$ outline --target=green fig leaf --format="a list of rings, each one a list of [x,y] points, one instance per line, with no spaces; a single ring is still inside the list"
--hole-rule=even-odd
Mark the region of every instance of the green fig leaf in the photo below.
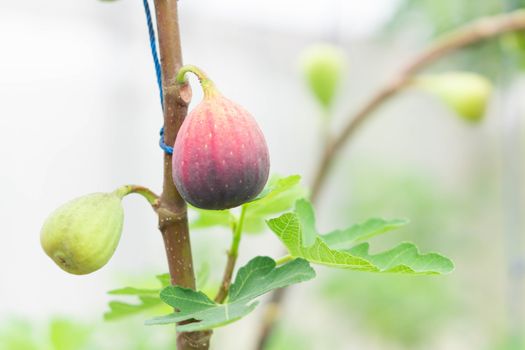
[[[301,226],[303,228],[302,233],[302,242],[303,246],[308,247],[314,244],[317,236],[317,233],[315,227],[315,219],[313,207],[305,200],[300,200],[296,202],[295,210],[298,215],[297,216]]]
[[[301,177],[298,175],[293,175],[283,178],[274,174],[268,182],[268,183],[263,190],[256,198],[245,204],[246,205],[252,204],[266,198],[266,199],[278,196],[280,194],[299,184]]]
[[[378,235],[383,234],[402,227],[409,223],[409,221],[401,219],[390,220],[386,220],[379,218],[372,218],[361,224],[357,224],[346,229],[342,230],[336,230],[324,235],[319,236],[332,248],[343,249],[351,248],[352,244],[364,241]],[[310,225],[311,227],[315,225]]]
[[[312,205],[305,200],[301,200],[297,203],[295,212],[287,213],[277,218],[268,221],[269,226],[287,248],[292,257],[305,259],[312,263],[333,267],[361,271],[381,273],[395,273],[421,275],[442,274],[451,272],[454,268],[452,261],[442,255],[434,253],[420,254],[416,246],[411,243],[403,243],[387,251],[377,254],[369,254],[369,243],[359,244],[349,249],[339,249],[331,247],[318,233],[312,243],[311,237],[307,237],[308,245],[305,244],[305,232],[316,231],[313,210],[303,209]],[[383,230],[373,230],[360,234],[349,235],[351,240],[357,241],[366,237],[370,237],[380,231],[387,232]],[[344,234],[332,234],[327,240],[339,244],[343,241],[339,239]],[[303,225],[310,226],[303,229]],[[297,207],[303,208],[297,211]]]
[[[230,211],[231,210],[207,210],[189,206],[189,207],[197,216],[195,220],[191,220],[190,227],[192,229],[199,229],[211,227],[216,226],[229,227],[235,219]]]
[[[278,214],[291,208],[297,199],[305,197],[307,193],[306,189],[300,185],[300,175],[293,175],[282,178],[274,176],[260,195],[254,200],[248,203],[244,204],[246,211],[244,222],[243,231],[249,233],[257,233],[261,232],[266,228],[265,221],[268,216]]]
[[[175,305],[179,312],[164,316],[151,319],[145,322],[146,325],[156,325],[171,324],[194,319],[200,322],[196,322],[177,326],[177,331],[182,332],[198,331],[216,328],[235,322],[250,313],[257,306],[257,302],[253,302],[248,304],[243,303],[223,304],[217,304],[209,298],[203,293],[180,287],[173,287],[161,293],[161,297],[170,305]]]
[[[258,303],[254,299],[272,290],[309,280],[315,277],[315,272],[305,259],[296,259],[277,268],[275,261],[268,257],[256,257],[239,269],[235,281],[231,286],[227,303],[219,304],[213,301],[201,292],[176,286],[169,286],[163,289],[160,296],[163,301],[178,311],[171,314],[146,321],[147,325],[171,324],[191,320],[197,320],[194,322],[177,326],[177,331],[186,332],[206,330],[220,327],[236,321],[253,311]]]
[[[149,289],[130,287],[126,287],[109,291],[108,295],[135,297],[138,299],[138,303],[130,303],[117,300],[110,301],[108,305],[109,305],[110,310],[104,314],[104,319],[108,321],[115,320],[136,315],[150,310],[165,306],[162,302],[159,296],[161,289],[170,285],[170,278],[169,274],[164,274],[156,276],[156,277],[160,285],[158,288]]]
[[[106,321],[110,321],[132,316],[148,311],[159,306],[163,306],[162,302],[157,295],[153,296],[137,296],[139,303],[131,303],[119,301],[111,301],[108,303],[110,310],[104,314],[104,318]]]
[[[9,319],[8,322],[3,322],[0,328],[0,345],[2,349],[17,350],[37,350],[41,344],[35,335],[35,329],[27,320],[17,319]]]
[[[70,320],[56,318],[52,320],[49,326],[49,330],[50,340],[54,350],[73,350],[82,349],[87,343],[92,332],[92,330],[87,326],[69,321]]]

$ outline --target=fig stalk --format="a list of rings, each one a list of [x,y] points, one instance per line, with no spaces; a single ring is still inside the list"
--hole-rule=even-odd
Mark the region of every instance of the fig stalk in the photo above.
[[[217,91],[213,82],[207,75],[206,73],[199,68],[193,65],[184,65],[179,71],[177,75],[176,79],[179,84],[186,84],[187,82],[186,77],[186,73],[190,72],[197,76],[199,80],[201,86],[205,97],[206,98],[212,97]]]
[[[155,211],[159,205],[159,196],[149,189],[145,187],[136,185],[126,185],[121,187],[113,192],[122,199],[124,197],[128,195],[133,193],[138,194],[148,201]]]

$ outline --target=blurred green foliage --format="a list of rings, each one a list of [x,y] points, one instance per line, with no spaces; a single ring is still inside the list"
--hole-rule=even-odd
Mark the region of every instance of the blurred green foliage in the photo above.
[[[440,332],[450,320],[461,312],[460,304],[453,291],[445,281],[446,277],[423,277],[413,278],[402,276],[378,276],[371,274],[348,274],[344,275],[338,272],[331,272],[324,282],[319,284],[322,297],[332,308],[334,312],[346,315],[350,326],[358,333],[364,332],[379,334],[389,343],[398,343],[406,349],[411,348],[422,349],[421,345],[433,343],[432,337]]]
[[[485,0],[481,1],[473,0],[462,1],[452,0],[402,0],[397,10],[388,26],[395,29],[402,27],[405,23],[422,22],[426,23],[431,31],[435,35],[440,35],[450,31],[464,24],[480,17],[497,14],[503,12],[513,10],[525,6],[525,1],[521,0],[517,1],[509,1],[508,7],[500,0]]]
[[[521,350],[525,349],[525,337],[523,336],[509,336],[505,337],[501,340],[495,345],[488,347],[489,350]]]
[[[341,202],[337,206],[337,217],[347,218],[350,213],[352,221],[358,221],[376,215],[387,217],[408,217],[412,220],[403,231],[403,239],[415,240],[423,249],[444,250],[444,254],[457,250],[462,250],[462,245],[472,232],[478,229],[471,224],[486,210],[497,190],[497,184],[494,180],[495,172],[490,161],[478,164],[473,160],[469,166],[473,167],[472,175],[468,183],[446,184],[437,175],[415,168],[408,164],[399,165],[386,162],[380,165],[365,159],[350,159],[347,169],[348,178],[346,187],[341,196]],[[493,213],[493,219],[497,220],[497,214]],[[385,236],[387,244],[389,238]]]
[[[0,328],[0,348],[8,350],[33,350],[37,349],[37,340],[34,331],[29,323],[18,319],[10,320],[8,324],[2,328]]]
[[[451,255],[458,264],[459,271],[449,276],[408,278],[403,276],[377,276],[365,273],[351,274],[334,271],[327,272],[318,283],[319,299],[331,306],[331,312],[348,321],[349,326],[360,332],[382,337],[387,344],[404,349],[432,349],[441,334],[446,333],[454,322],[461,322],[473,317],[472,308],[481,306],[471,304],[466,291],[462,290],[464,283],[462,273],[472,274],[468,261],[471,257],[475,261],[485,254],[483,248],[483,234],[487,227],[478,232],[482,228],[474,225],[488,208],[497,192],[497,185],[494,181],[494,171],[488,163],[478,169],[474,160],[472,166],[475,172],[470,183],[447,183],[434,174],[415,169],[407,164],[402,165],[383,162],[379,165],[369,160],[353,158],[348,164],[345,190],[340,194],[342,202],[335,206],[338,210],[337,216],[348,220],[349,214],[354,221],[374,215],[389,217],[404,216],[413,218],[403,231],[403,239],[411,239],[427,249],[435,249]],[[491,212],[492,220],[497,220],[497,215]]]
[[[384,34],[388,36],[405,30],[414,30],[414,25],[424,30],[417,30],[421,33],[427,31],[431,37],[421,38],[426,41],[434,37],[438,37],[480,17],[488,16],[525,8],[525,0],[484,0],[480,1],[474,0],[459,1],[455,0],[402,0],[396,12],[385,28]],[[503,62],[513,63],[525,70],[525,33],[511,33],[498,38],[481,42],[463,50],[447,58],[446,63],[441,63],[437,66],[444,65],[448,68],[473,70],[493,78],[500,74]]]
[[[88,349],[87,345],[90,333],[92,327],[87,326],[87,325],[62,318],[53,318],[46,327],[39,329],[27,321],[21,320],[12,320],[4,327],[0,328],[0,349],[11,350],[79,350]]]
[[[71,321],[64,318],[54,318],[49,325],[49,332],[52,349],[57,350],[74,350],[83,348],[89,338],[91,330],[91,327],[78,323],[71,322]]]
[[[126,317],[153,310],[158,311],[159,307],[163,312],[166,308],[159,298],[159,294],[162,289],[170,284],[170,279],[168,274],[163,274],[163,275],[155,276],[160,284],[155,288],[148,288],[126,287],[113,290],[108,292],[107,294],[124,297],[134,297],[139,300],[133,303],[132,303],[115,300],[109,302],[109,307],[111,309],[104,314],[104,319],[109,321]]]
[[[146,329],[141,322],[123,322],[116,324],[105,323],[104,327],[61,317],[56,317],[46,322],[41,322],[17,319],[6,319],[0,326],[0,349],[5,350],[114,350],[118,349],[135,350],[167,350],[175,349],[174,338],[172,334],[162,329],[158,330]]]
[[[299,349],[304,350],[314,350],[313,346],[311,342],[311,335],[302,333],[299,330],[293,329],[288,325],[284,326],[282,321],[278,326],[276,330],[272,333],[264,350],[295,350]]]

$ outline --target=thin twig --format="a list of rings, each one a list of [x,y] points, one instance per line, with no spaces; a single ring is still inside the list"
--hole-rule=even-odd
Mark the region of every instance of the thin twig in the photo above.
[[[525,10],[519,10],[509,13],[480,19],[457,30],[442,38],[413,58],[406,66],[401,68],[398,74],[384,84],[349,120],[342,130],[327,146],[321,157],[314,172],[315,176],[312,186],[311,199],[315,204],[318,200],[334,161],[347,143],[363,123],[381,106],[392,97],[402,90],[419,71],[445,56],[457,50],[475,43],[510,32],[525,30]],[[287,289],[283,288],[273,292],[264,315],[256,347],[259,350],[264,349],[275,325],[278,320],[282,303]]]
[[[232,226],[233,230],[232,244],[228,252],[228,258],[219,291],[215,299],[216,303],[223,303],[227,297],[231,283],[238,255],[238,251],[242,234],[242,229],[244,224],[244,220],[246,212],[246,206],[242,206],[240,217],[238,221]]]
[[[166,144],[173,145],[179,129],[187,113],[188,105],[191,99],[191,91],[188,84],[177,84],[176,75],[182,64],[182,57],[178,16],[177,0],[154,0],[155,5],[158,35],[162,70],[162,82],[164,97],[164,139]],[[172,155],[164,153],[164,169],[163,190],[157,212],[159,217],[159,228],[163,237],[172,284],[189,288],[195,289],[195,279],[189,233],[186,202],[181,198],[174,184],[172,177]],[[211,332],[190,332],[177,334],[177,349],[182,350],[196,349],[203,350],[208,349]]]

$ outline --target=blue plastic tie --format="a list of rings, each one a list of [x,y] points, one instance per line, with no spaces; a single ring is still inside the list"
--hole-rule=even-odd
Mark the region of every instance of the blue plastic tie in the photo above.
[[[162,82],[162,73],[161,66],[158,55],[157,50],[157,46],[155,32],[152,19],[150,8],[148,0],[143,0],[144,8],[146,16],[148,30],[150,42],[151,53],[153,58],[160,98],[161,106],[164,110],[164,102]],[[161,127],[159,144],[166,154],[173,154],[173,148],[165,144],[164,139],[164,128]]]

